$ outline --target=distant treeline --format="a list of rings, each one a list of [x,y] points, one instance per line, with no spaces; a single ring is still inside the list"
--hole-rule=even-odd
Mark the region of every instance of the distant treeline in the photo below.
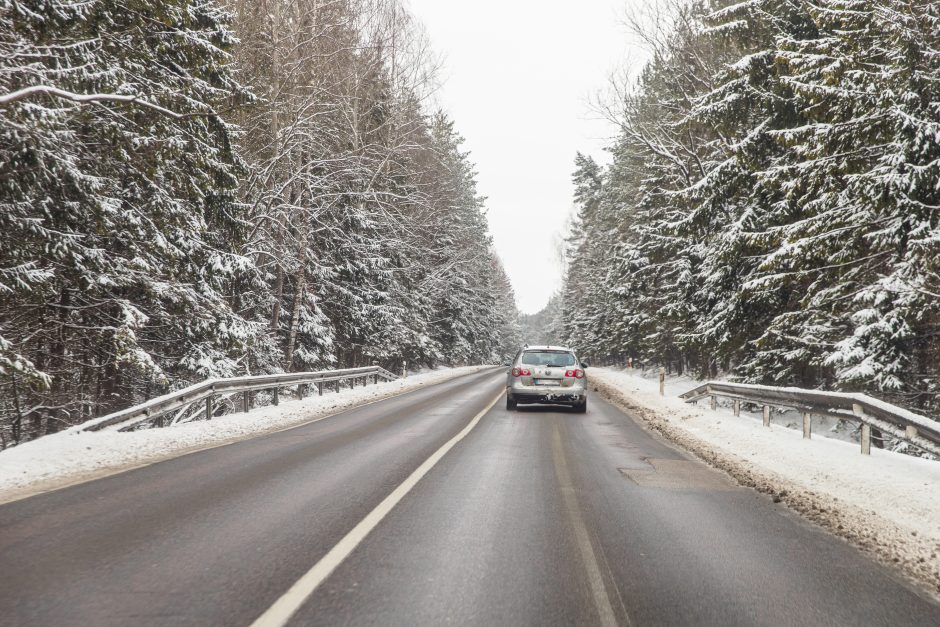
[[[541,345],[560,344],[563,333],[563,326],[561,322],[561,298],[557,294],[552,296],[542,310],[534,314],[520,314],[519,319],[523,341],[529,345]]]
[[[206,377],[378,364],[391,368],[486,362],[511,350],[519,340],[513,293],[490,241],[473,167],[449,118],[423,105],[433,86],[434,61],[422,32],[398,0],[158,0],[138,1],[0,0],[0,449]]]
[[[575,175],[579,213],[568,247],[567,279],[562,295],[562,338],[585,353],[609,359],[630,357],[710,376],[724,371],[751,382],[869,391],[910,406],[935,410],[940,382],[940,6],[933,0],[752,0],[745,2],[710,0],[677,7],[664,28],[643,31],[654,55],[640,77],[624,89],[612,113],[621,127],[607,168],[579,155]]]

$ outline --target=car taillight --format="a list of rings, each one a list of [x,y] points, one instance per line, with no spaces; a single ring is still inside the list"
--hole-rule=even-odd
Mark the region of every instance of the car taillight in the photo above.
[[[572,370],[566,370],[565,377],[572,377],[578,379],[584,378],[584,371],[580,369],[576,369]]]
[[[531,376],[531,370],[523,368],[517,368],[513,368],[512,372],[512,376],[516,377],[525,376]]]

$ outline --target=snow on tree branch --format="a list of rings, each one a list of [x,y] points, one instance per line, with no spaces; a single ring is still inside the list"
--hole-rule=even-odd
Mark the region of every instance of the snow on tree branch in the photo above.
[[[175,119],[182,119],[192,114],[180,114],[148,101],[136,95],[100,94],[79,94],[50,86],[36,85],[20,89],[11,93],[0,95],[0,106],[10,104],[37,95],[48,95],[79,103],[114,102],[139,105]]]

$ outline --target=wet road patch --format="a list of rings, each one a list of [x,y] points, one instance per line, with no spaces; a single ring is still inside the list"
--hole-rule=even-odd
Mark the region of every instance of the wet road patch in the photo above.
[[[639,486],[664,489],[699,491],[730,491],[738,488],[728,478],[698,462],[686,460],[664,459],[645,459],[650,466],[644,469],[628,468],[619,468],[620,472]]]

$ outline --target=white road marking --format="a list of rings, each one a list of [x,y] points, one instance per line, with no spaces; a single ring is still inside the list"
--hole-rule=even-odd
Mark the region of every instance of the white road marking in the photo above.
[[[364,518],[267,610],[252,623],[252,627],[280,627],[286,624],[309,597],[356,548],[379,523],[452,448],[469,434],[482,418],[500,399],[505,391],[501,389],[498,395],[456,435],[442,446],[418,467],[415,471]]]
[[[616,627],[618,622],[609,598],[598,561],[577,500],[576,489],[573,483],[563,449],[560,432],[556,423],[553,435],[552,449],[556,472],[568,516],[573,528],[575,537],[587,574],[588,581],[601,624],[607,627]]]

